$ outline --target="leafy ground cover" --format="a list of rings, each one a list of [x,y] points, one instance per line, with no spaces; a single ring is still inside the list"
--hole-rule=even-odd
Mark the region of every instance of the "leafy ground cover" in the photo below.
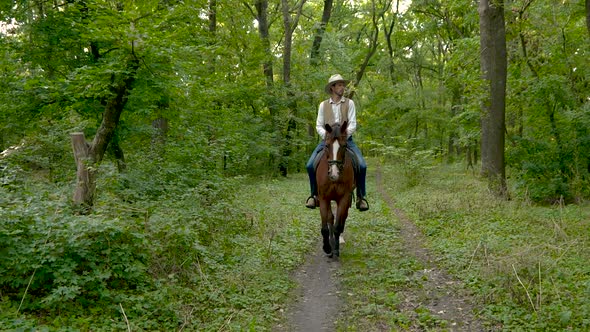
[[[489,193],[485,185],[471,172],[458,165],[434,168],[421,174],[419,185],[410,185],[404,177],[403,167],[384,165],[383,170],[388,193],[395,199],[396,203],[423,232],[428,240],[426,244],[440,259],[441,264],[470,288],[482,309],[481,316],[490,322],[493,329],[512,331],[525,331],[566,330],[585,331],[590,329],[590,271],[587,263],[590,259],[590,210],[586,204],[572,205],[535,206],[522,199],[507,201],[499,200]]]
[[[437,255],[424,246],[424,238],[415,226],[408,227],[412,222],[396,206],[384,188],[393,181],[401,181],[388,173],[384,174],[383,167],[374,167],[371,178],[377,180],[370,186],[375,190],[370,195],[372,203],[371,213],[361,214],[361,219],[349,225],[346,248],[343,252],[341,274],[345,306],[338,325],[338,331],[414,331],[481,330],[483,325],[479,319],[475,317],[469,295],[461,284],[446,273],[444,266],[439,267]]]
[[[118,190],[115,172],[103,171],[100,196],[93,215],[74,216],[69,205],[70,188],[59,188],[42,181],[27,180],[18,174],[5,180],[0,188],[0,324],[3,330],[43,330],[50,331],[165,330],[268,331],[283,323],[295,286],[292,275],[319,240],[319,217],[317,211],[307,211],[301,206],[308,190],[305,174],[297,174],[285,179],[261,178],[234,178],[192,188],[168,189],[156,199]],[[476,303],[476,313],[487,330],[525,331],[565,330],[584,331],[590,327],[589,223],[590,211],[586,205],[535,206],[523,200],[501,201],[494,198],[472,172],[459,166],[439,166],[409,175],[401,165],[383,163],[380,167],[383,189],[425,236],[417,240],[431,252],[437,264],[463,283]],[[425,330],[434,331],[454,330],[453,322],[428,307],[428,267],[403,246],[400,220],[375,188],[376,161],[372,161],[368,187],[371,204],[370,212],[350,211],[338,272],[341,314],[336,318],[337,331]]]
[[[174,330],[221,330],[232,331],[245,330],[260,331],[269,330],[280,318],[294,285],[290,273],[298,266],[317,239],[317,224],[310,214],[301,213],[306,183],[301,176],[285,180],[236,178],[198,188],[188,188],[160,196],[158,200],[140,200],[122,202],[109,185],[108,172],[104,172],[101,196],[94,213],[88,216],[75,216],[69,206],[70,190],[52,187],[43,182],[20,179],[18,185],[0,187],[0,324],[2,330],[20,330],[33,329],[50,331]]]

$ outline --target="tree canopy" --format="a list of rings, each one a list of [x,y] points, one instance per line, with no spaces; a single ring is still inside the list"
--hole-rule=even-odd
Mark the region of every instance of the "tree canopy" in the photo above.
[[[26,309],[57,313],[70,304],[66,301],[78,297],[82,307],[93,301],[114,301],[138,289],[156,290],[162,278],[181,278],[189,286],[191,275],[181,275],[185,254],[220,274],[225,253],[210,252],[208,246],[219,240],[215,235],[249,229],[245,218],[227,224],[227,220],[240,212],[228,208],[236,181],[251,176],[268,178],[287,177],[302,172],[306,161],[319,139],[314,128],[319,104],[327,97],[323,89],[330,75],[338,73],[351,80],[347,92],[357,105],[358,129],[354,139],[369,159],[398,162],[410,184],[433,163],[455,163],[505,177],[502,190],[527,201],[543,204],[584,202],[590,193],[590,1],[390,0],[8,0],[0,2],[0,191],[0,243],[0,295],[12,298],[10,306],[29,295],[34,299]],[[490,5],[504,30],[490,39],[480,28],[479,4]],[[53,197],[65,192],[79,205],[76,209]],[[488,76],[486,61],[495,61],[501,72]],[[117,216],[90,215],[95,204]],[[150,215],[162,201],[176,208]],[[497,106],[493,123],[486,123],[490,104]],[[162,293],[154,292],[149,304],[157,304]],[[499,93],[491,93],[491,85],[500,82]],[[485,164],[494,152],[496,165]],[[133,299],[140,308],[144,293]],[[33,185],[38,182],[45,186],[43,192]],[[117,218],[124,213],[132,222]]]
[[[81,131],[91,138],[103,130],[109,109],[119,109],[101,145],[96,147],[100,156],[108,146],[115,157],[159,155],[164,166],[167,162],[184,164],[197,174],[284,174],[299,171],[316,139],[312,128],[318,103],[326,97],[321,89],[330,75],[337,72],[352,80],[349,93],[359,103],[359,141],[368,153],[383,154],[382,146],[404,146],[431,152],[441,160],[464,160],[471,167],[480,157],[479,105],[485,91],[479,66],[479,35],[477,3],[465,0],[441,1],[265,1],[87,1],[79,0],[33,1],[6,1],[0,11],[2,63],[0,146],[2,150],[22,144],[31,163],[54,170],[54,181],[68,180],[71,161],[67,139],[70,132]],[[532,0],[522,0],[505,3],[507,56],[506,135],[506,161],[511,187],[540,201],[563,199],[572,200],[587,197],[590,140],[588,130],[588,47],[587,12],[579,1],[563,1],[559,6]]]

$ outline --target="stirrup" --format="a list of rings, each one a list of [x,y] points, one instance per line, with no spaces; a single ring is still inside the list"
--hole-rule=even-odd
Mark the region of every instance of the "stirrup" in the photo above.
[[[316,197],[312,195],[313,196],[309,196],[306,201],[305,206],[310,209],[315,209],[317,207],[318,203],[318,201]],[[313,205],[309,203],[310,199],[313,199]]]
[[[366,199],[364,198],[359,198],[361,197],[357,198],[356,208],[361,212],[369,210],[369,205]],[[366,205],[366,207],[362,207],[361,205],[363,201]]]

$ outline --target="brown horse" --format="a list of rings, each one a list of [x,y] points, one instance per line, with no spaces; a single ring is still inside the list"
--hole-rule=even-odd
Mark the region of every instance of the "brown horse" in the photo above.
[[[339,236],[343,233],[349,209],[351,205],[353,192],[355,188],[355,173],[353,167],[352,153],[347,150],[347,123],[346,121],[341,125],[336,124],[332,126],[325,124],[326,131],[324,153],[317,167],[316,176],[318,187],[318,196],[321,218],[321,233],[323,237],[323,250],[330,257],[339,256]],[[335,216],[331,206],[332,201],[336,202]]]

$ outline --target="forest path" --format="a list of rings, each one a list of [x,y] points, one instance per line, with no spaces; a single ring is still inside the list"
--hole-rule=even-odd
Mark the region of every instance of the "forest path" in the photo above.
[[[424,268],[421,272],[423,283],[421,288],[405,292],[402,297],[405,298],[404,305],[399,309],[415,316],[414,309],[419,306],[427,308],[433,315],[449,322],[448,331],[484,331],[482,324],[473,314],[475,306],[472,299],[466,292],[461,282],[451,276],[436,263],[437,257],[424,246],[425,240],[424,236],[414,223],[407,217],[403,211],[395,207],[395,203],[384,188],[380,167],[377,168],[376,176],[377,191],[399,220],[400,236],[403,240],[403,246],[407,253],[417,259]]]
[[[290,325],[288,329],[281,329],[281,331],[299,331],[303,332],[322,331],[335,331],[335,322],[338,316],[340,306],[339,291],[337,272],[340,267],[339,260],[330,258],[325,255],[321,247],[321,241],[319,241],[316,246],[314,251],[307,257],[306,262],[295,274],[295,279],[299,286],[297,290],[297,298],[296,303],[288,315]]]
[[[414,332],[423,330],[420,326],[415,309],[419,307],[426,308],[435,316],[448,322],[445,331],[484,331],[482,325],[472,314],[474,307],[471,299],[462,286],[460,282],[438,267],[435,256],[424,247],[425,240],[423,235],[413,222],[407,217],[403,211],[395,207],[394,201],[384,189],[381,170],[378,165],[375,175],[376,191],[399,220],[400,236],[403,242],[403,247],[407,254],[416,258],[425,269],[417,271],[418,279],[422,280],[422,287],[409,289],[399,294],[405,301],[396,309],[403,312],[414,321],[409,330]],[[306,263],[295,273],[294,278],[298,284],[297,295],[292,307],[287,311],[288,327],[282,326],[277,327],[275,331],[299,331],[303,332],[326,331],[335,331],[339,313],[344,303],[340,297],[341,291],[339,284],[338,275],[341,265],[340,261],[326,257],[321,248],[321,241],[318,241],[315,250],[307,256]],[[374,331],[390,331],[389,327],[381,326],[375,326]]]

